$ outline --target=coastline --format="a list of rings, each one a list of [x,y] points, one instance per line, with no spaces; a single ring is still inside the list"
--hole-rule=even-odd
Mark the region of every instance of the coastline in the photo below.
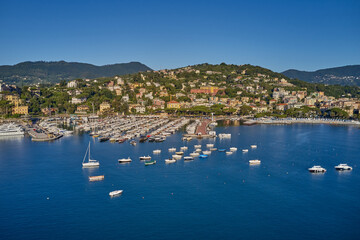
[[[244,125],[261,124],[272,124],[276,125],[281,124],[322,124],[339,125],[343,125],[360,126],[360,122],[358,121],[352,120],[332,119],[326,119],[306,118],[288,118],[284,119],[257,119],[245,121]]]

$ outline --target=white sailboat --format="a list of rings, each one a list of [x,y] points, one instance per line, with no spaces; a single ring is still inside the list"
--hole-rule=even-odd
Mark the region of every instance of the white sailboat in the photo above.
[[[91,159],[90,154],[90,141],[89,144],[83,160],[82,165],[84,168],[89,167],[98,167],[100,165],[98,161],[96,160]],[[88,161],[86,162],[85,163],[86,159],[86,155],[88,155]]]

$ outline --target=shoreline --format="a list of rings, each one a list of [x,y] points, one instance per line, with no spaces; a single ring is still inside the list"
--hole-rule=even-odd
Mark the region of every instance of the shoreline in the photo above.
[[[286,125],[295,124],[322,124],[333,125],[360,126],[360,122],[358,121],[350,120],[346,120],[326,119],[255,119],[257,120],[253,120],[245,121],[244,125],[263,124],[270,124],[277,125],[282,124]]]

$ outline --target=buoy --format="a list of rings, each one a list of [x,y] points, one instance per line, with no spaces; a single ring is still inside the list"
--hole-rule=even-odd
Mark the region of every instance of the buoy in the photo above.
[[[49,200],[49,197],[47,197],[47,200]]]

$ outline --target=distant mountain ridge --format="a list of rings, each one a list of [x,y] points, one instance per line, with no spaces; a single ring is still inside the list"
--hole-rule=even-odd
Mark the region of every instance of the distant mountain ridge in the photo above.
[[[40,61],[32,62],[28,61],[13,65],[6,65],[0,66],[0,79],[7,83],[16,84],[51,83],[56,83],[62,80],[70,80],[80,78],[89,78],[108,77],[116,75],[121,75],[128,74],[150,70],[153,70],[145,65],[139,62],[122,63],[99,66],[86,63],[72,62],[58,61],[50,62]]]
[[[335,85],[335,84],[344,85],[360,86],[360,65],[349,65],[347,66],[337,67],[333,68],[321,69],[313,72],[303,71],[292,69],[283,72],[281,73],[290,78],[294,78],[305,81],[313,83],[319,83]]]

